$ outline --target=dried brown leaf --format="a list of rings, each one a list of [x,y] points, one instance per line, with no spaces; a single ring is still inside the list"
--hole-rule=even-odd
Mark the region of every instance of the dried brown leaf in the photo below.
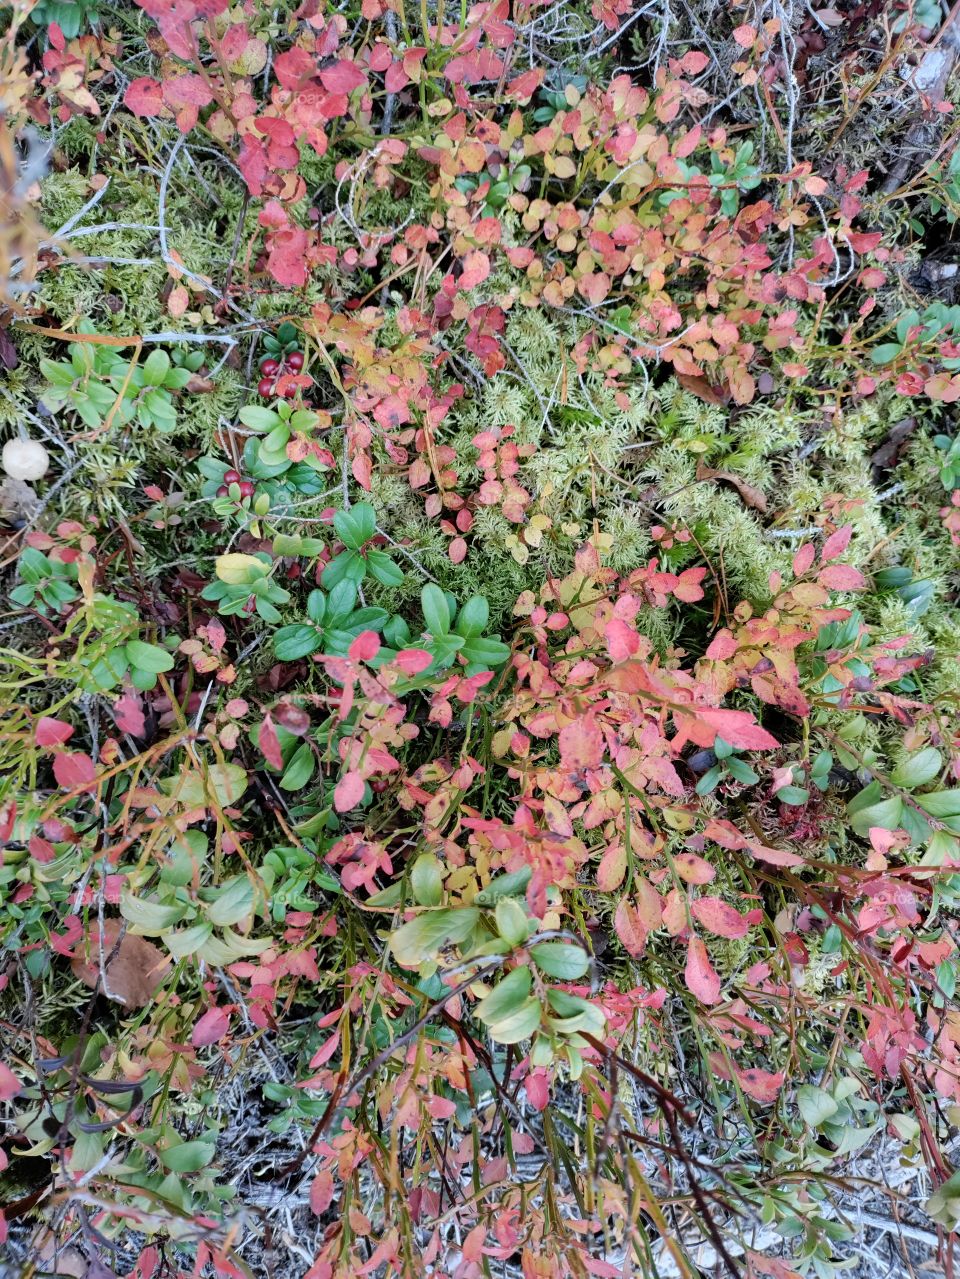
[[[122,925],[118,919],[104,920],[102,943],[103,955],[107,957],[116,953],[107,966],[106,973],[109,995],[129,1008],[138,1008],[147,1005],[167,974],[171,961],[158,947],[144,937],[126,934],[116,948]],[[96,928],[86,946],[80,949],[70,964],[74,975],[90,989],[95,989],[100,979],[100,939]]]

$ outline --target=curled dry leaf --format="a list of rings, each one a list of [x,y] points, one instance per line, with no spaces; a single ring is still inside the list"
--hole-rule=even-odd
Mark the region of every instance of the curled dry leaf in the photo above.
[[[767,500],[762,491],[749,484],[740,476],[733,472],[714,469],[701,462],[697,466],[696,477],[698,481],[705,481],[713,479],[727,483],[736,489],[747,506],[762,513],[766,513],[768,509]]]
[[[110,996],[128,1008],[139,1008],[148,1004],[170,968],[170,959],[146,938],[125,933],[117,949],[117,943],[121,930],[121,921],[114,919],[104,921],[102,943],[104,957],[114,956],[105,969]],[[100,979],[100,941],[98,930],[94,928],[87,944],[80,946],[70,964],[74,975],[90,989],[96,988]]]

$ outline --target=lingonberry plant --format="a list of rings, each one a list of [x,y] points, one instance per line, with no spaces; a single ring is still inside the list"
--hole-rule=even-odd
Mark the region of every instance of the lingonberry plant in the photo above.
[[[140,1279],[694,1275],[830,1279],[897,1242],[888,1273],[952,1267],[960,1204],[954,1145],[960,1112],[960,915],[959,438],[960,324],[952,246],[958,165],[950,84],[956,15],[932,5],[636,4],[629,0],[406,5],[399,0],[263,5],[213,0],[13,1],[0,30],[0,173],[8,209],[0,237],[0,425],[12,459],[0,490],[6,611],[0,619],[0,1028],[0,1237],[15,1272]],[[911,1199],[879,1186],[906,1176]]]

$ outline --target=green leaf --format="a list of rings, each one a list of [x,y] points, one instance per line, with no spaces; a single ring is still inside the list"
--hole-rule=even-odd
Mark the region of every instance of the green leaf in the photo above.
[[[871,351],[870,356],[871,362],[876,365],[882,365],[892,362],[901,352],[902,348],[899,343],[885,343],[878,346]]]
[[[445,595],[439,586],[433,583],[428,583],[423,588],[421,594],[421,603],[423,615],[429,634],[435,638],[445,637],[450,628],[450,612]]]
[[[279,784],[281,789],[292,791],[300,789],[308,783],[312,776],[315,769],[315,756],[308,742],[303,742],[299,746],[287,764]]]
[[[207,1166],[215,1156],[215,1143],[199,1140],[185,1142],[158,1152],[162,1164],[172,1172],[182,1174],[196,1172]]]
[[[510,656],[510,648],[499,640],[481,636],[466,640],[462,649],[464,655],[472,665],[476,665],[482,669],[487,669],[502,665]]]
[[[582,947],[557,941],[541,943],[532,947],[530,952],[539,969],[547,975],[559,980],[574,981],[585,975],[590,965],[589,957]]]
[[[157,349],[151,352],[144,364],[142,370],[145,383],[154,386],[161,386],[171,366],[170,358],[165,351]]]
[[[497,928],[500,935],[512,948],[525,942],[531,931],[531,924],[526,911],[517,899],[512,897],[502,897],[497,903],[495,913]]]
[[[951,818],[960,815],[960,788],[942,791],[937,791],[926,794],[915,796],[916,802],[932,817],[939,819]]]
[[[174,958],[178,960],[196,953],[211,936],[213,931],[212,926],[209,922],[202,922],[186,929],[162,933],[161,940]]]
[[[358,587],[366,574],[366,563],[363,557],[354,551],[346,551],[339,554],[325,567],[321,576],[321,580],[324,587],[331,592],[339,585],[346,581]]]
[[[485,629],[489,620],[489,606],[487,600],[481,596],[473,596],[464,605],[457,616],[454,628],[457,633],[468,639],[479,637]]]
[[[941,752],[934,747],[930,746],[920,751],[899,765],[891,774],[891,781],[897,785],[909,790],[928,783],[939,774],[943,762]]]
[[[816,1128],[834,1116],[839,1110],[838,1103],[824,1088],[813,1085],[802,1085],[797,1088],[796,1098],[801,1115],[809,1127]]]
[[[488,1024],[500,1022],[512,1016],[519,1010],[530,993],[532,982],[531,972],[528,966],[516,967],[500,981],[491,992],[476,1005],[473,1011],[477,1019]]]
[[[226,927],[237,923],[250,913],[253,907],[254,897],[253,886],[245,874],[226,881],[217,891],[216,898],[207,909],[206,913],[208,921],[218,927]]]
[[[809,799],[809,791],[804,788],[791,785],[784,786],[777,792],[776,797],[780,802],[789,806],[798,806],[806,804]]]
[[[411,870],[410,881],[414,899],[422,906],[439,906],[443,896],[443,867],[438,858],[432,853],[424,853],[416,859]]]
[[[524,866],[521,870],[500,876],[492,881],[487,887],[476,894],[474,901],[481,906],[493,906],[503,897],[517,895],[525,891],[532,877],[532,869]]]
[[[862,790],[847,806],[847,813],[853,830],[862,837],[867,837],[870,827],[878,827],[888,830],[898,829],[901,821],[903,806],[900,796],[885,797],[883,789],[879,782],[874,781]]]
[[[167,651],[161,647],[138,640],[131,640],[124,645],[125,656],[131,665],[137,669],[155,674],[166,672],[172,669],[174,665],[174,657]]]
[[[539,1000],[535,996],[531,996],[508,1017],[489,1025],[489,1033],[495,1041],[505,1044],[513,1044],[529,1038],[540,1026],[542,1010]]]
[[[215,802],[221,807],[233,804],[242,796],[248,785],[246,769],[239,765],[228,763],[223,765],[215,764],[208,768],[206,778],[199,772],[193,771],[162,779],[158,785],[165,794],[176,797],[180,803],[189,808],[206,807]]]
[[[145,936],[157,936],[177,923],[186,912],[186,905],[178,903],[171,905],[141,899],[125,891],[121,893],[120,914],[133,926],[131,931]]]
[[[474,907],[426,911],[396,931],[390,940],[390,946],[398,963],[404,967],[415,967],[434,955],[447,943],[457,943],[466,939],[474,928],[480,912]]]
[[[369,550],[366,555],[367,565],[373,577],[384,586],[391,587],[397,587],[404,581],[404,572],[384,551],[374,550]]]
[[[348,510],[339,510],[334,516],[334,527],[343,544],[349,549],[358,551],[376,535],[376,521],[374,509],[367,503],[357,503]]]
[[[258,431],[269,431],[276,427],[280,421],[279,415],[274,411],[265,407],[250,405],[241,409],[239,413],[240,421],[252,429]]]
[[[307,624],[292,624],[278,629],[273,638],[273,646],[276,657],[281,661],[293,661],[318,651],[322,646],[323,640],[322,633],[314,626]]]
[[[357,598],[357,584],[349,580],[345,580],[332,589],[327,600],[327,622],[331,625],[340,625],[344,619],[348,618],[353,611]]]

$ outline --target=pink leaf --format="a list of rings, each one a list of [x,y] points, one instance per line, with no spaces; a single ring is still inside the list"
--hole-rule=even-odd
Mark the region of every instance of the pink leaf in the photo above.
[[[687,884],[701,885],[711,882],[715,877],[716,871],[706,860],[691,852],[684,852],[674,856],[674,864],[678,874]]]
[[[528,1101],[535,1110],[542,1112],[550,1102],[550,1082],[545,1069],[538,1068],[531,1071],[527,1076],[524,1082],[524,1088]]]
[[[259,732],[259,747],[269,765],[278,770],[282,770],[283,762],[280,744],[274,723],[271,717],[268,713],[261,724]]]
[[[612,892],[622,883],[626,872],[627,862],[626,850],[622,844],[614,844],[607,848],[602,857],[597,870],[597,887],[602,892]]]
[[[164,108],[163,90],[159,82],[149,77],[140,77],[129,83],[125,94],[124,103],[133,113],[141,117],[149,117],[158,115]]]
[[[96,777],[96,768],[90,756],[81,752],[56,752],[53,763],[53,771],[58,784],[63,790],[91,789]]]
[[[346,812],[354,808],[362,799],[364,792],[364,780],[356,770],[350,770],[341,777],[335,789],[334,796],[334,807],[338,813]]]
[[[205,1012],[195,1024],[191,1033],[191,1044],[195,1047],[204,1047],[220,1041],[228,1031],[230,1018],[226,1009],[219,1007],[212,1007]]]
[[[461,537],[457,537],[452,540],[448,548],[448,555],[452,563],[457,564],[461,563],[466,557],[468,550],[467,542]]]
[[[322,1169],[316,1175],[311,1184],[309,1195],[311,1210],[318,1216],[326,1211],[333,1199],[334,1185],[332,1173],[328,1170]]]
[[[166,102],[173,107],[187,106],[197,108],[208,105],[213,99],[212,91],[200,75],[191,73],[185,73],[163,81],[163,95]]]
[[[716,897],[703,897],[691,903],[691,912],[696,920],[711,932],[718,936],[731,939],[743,938],[749,929],[749,921],[732,906]]]
[[[852,525],[846,525],[839,529],[827,538],[821,550],[820,562],[825,564],[839,557],[846,549],[851,539],[852,531]]]
[[[793,572],[795,576],[799,577],[806,573],[813,563],[815,556],[815,549],[812,543],[805,543],[799,549],[794,557],[793,564]]]
[[[479,250],[474,250],[467,254],[463,262],[463,271],[460,277],[459,284],[462,289],[467,290],[472,289],[487,279],[490,273],[490,262],[487,254]]]
[[[374,631],[364,631],[353,640],[348,650],[348,655],[351,660],[358,661],[372,661],[377,655],[381,646],[379,636]]]
[[[360,68],[353,62],[341,59],[328,68],[321,71],[320,78],[325,89],[330,93],[340,93],[345,94],[367,83],[366,77]]]
[[[689,76],[698,75],[710,65],[710,58],[703,52],[690,50],[680,60],[680,68],[684,75]]]
[[[0,1101],[9,1101],[20,1093],[22,1089],[22,1082],[5,1063],[0,1062]]]
[[[755,721],[754,716],[750,712],[722,709],[696,708],[696,717],[735,748],[756,750],[773,749],[777,747],[777,741]]]
[[[755,1067],[742,1070],[736,1070],[736,1075],[742,1089],[750,1097],[762,1103],[769,1104],[776,1100],[785,1078],[784,1072],[772,1073]]]
[[[720,979],[710,962],[706,947],[701,939],[694,936],[689,940],[685,973],[685,981],[688,988],[702,1003],[709,1005],[717,1003],[720,998]]]
[[[593,720],[583,717],[564,726],[559,735],[560,758],[566,767],[573,770],[593,769],[599,767],[603,757],[604,742],[601,730]]]
[[[865,580],[863,576],[857,569],[850,565],[832,564],[822,569],[818,578],[820,584],[830,590],[855,590],[862,589],[865,585]]]
[[[434,660],[431,654],[421,649],[407,649],[398,653],[392,664],[403,673],[410,676],[418,674],[429,667]]]
[[[636,957],[641,955],[645,949],[647,930],[640,916],[639,910],[625,898],[621,898],[614,915],[614,925],[617,935],[629,954]]]
[[[621,619],[614,617],[607,625],[605,633],[605,639],[609,655],[613,662],[623,661],[636,654],[639,649],[639,636],[636,631]]]
[[[146,731],[145,718],[140,699],[136,694],[128,692],[122,695],[115,704],[113,710],[116,723],[120,730],[136,738],[143,737]]]
[[[37,746],[44,747],[59,745],[67,741],[73,734],[75,730],[72,726],[60,720],[43,715],[37,722],[35,728],[35,741]]]

